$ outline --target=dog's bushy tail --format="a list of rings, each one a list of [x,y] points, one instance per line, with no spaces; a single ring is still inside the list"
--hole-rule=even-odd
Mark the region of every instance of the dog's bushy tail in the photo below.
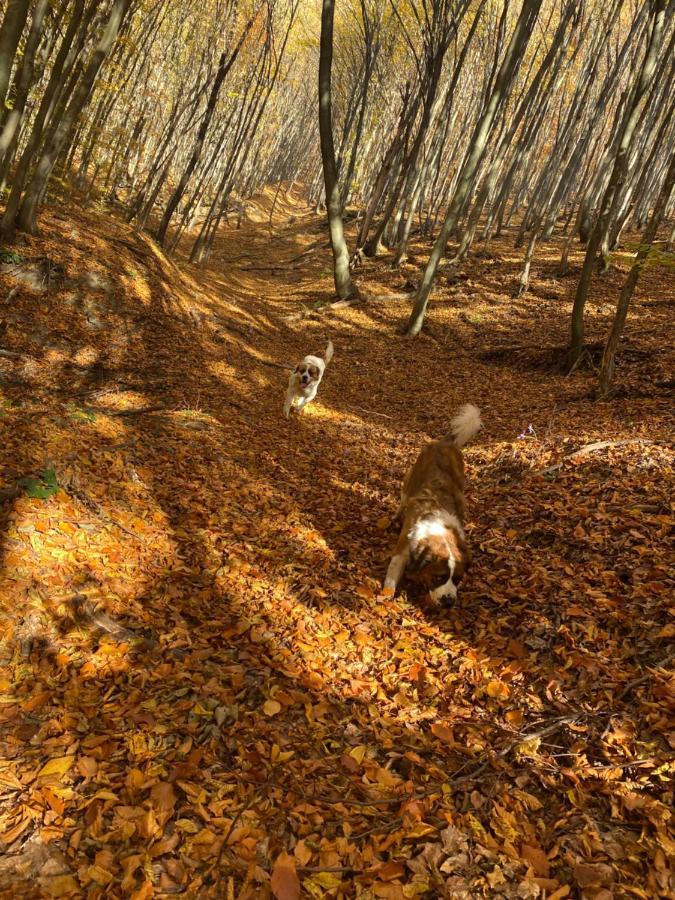
[[[475,436],[482,427],[482,424],[479,410],[474,404],[465,404],[459,408],[451,422],[449,438],[457,447],[462,447]]]
[[[334,352],[334,348],[332,343],[329,339],[325,352],[324,350],[324,358],[326,366],[330,362],[333,356]]]

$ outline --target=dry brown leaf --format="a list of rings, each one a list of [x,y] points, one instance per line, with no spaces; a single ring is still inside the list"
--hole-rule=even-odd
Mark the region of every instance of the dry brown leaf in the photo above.
[[[276,900],[299,900],[300,896],[300,884],[297,873],[295,859],[285,852],[282,852],[277,858],[273,868],[270,882],[273,894]]]

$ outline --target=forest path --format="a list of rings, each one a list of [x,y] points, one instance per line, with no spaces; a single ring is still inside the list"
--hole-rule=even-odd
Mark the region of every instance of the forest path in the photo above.
[[[623,398],[600,404],[591,401],[592,373],[554,376],[545,367],[545,347],[563,343],[574,279],[554,279],[556,243],[525,298],[511,298],[519,257],[505,238],[440,285],[425,333],[412,343],[395,334],[409,307],[407,299],[374,300],[344,309],[312,309],[331,300],[330,258],[321,221],[292,194],[280,193],[268,228],[270,193],[240,226],[226,229],[206,271],[169,263],[150,240],[102,214],[49,209],[42,236],[16,246],[0,272],[5,327],[1,368],[0,615],[5,642],[0,659],[2,756],[0,889],[17,896],[266,896],[298,877],[307,896],[432,897],[609,895],[612,888],[650,897],[664,885],[668,811],[664,765],[672,756],[666,703],[672,586],[665,554],[672,462],[667,363],[661,345],[669,309],[667,270],[648,269],[629,323],[621,378],[629,387]],[[486,427],[468,451],[468,527],[476,562],[453,608],[439,614],[414,597],[380,598],[379,587],[393,535],[386,528],[403,474],[425,439],[443,433],[455,407],[468,400],[480,406]],[[336,348],[316,402],[288,423],[281,414],[287,374],[278,366],[324,347],[329,336]],[[424,248],[414,247],[408,269],[392,271],[386,259],[370,262],[358,278],[366,296],[401,294],[418,272]],[[590,336],[602,334],[622,273],[616,270],[599,283],[589,313]],[[575,457],[572,452],[598,440],[613,443]]]

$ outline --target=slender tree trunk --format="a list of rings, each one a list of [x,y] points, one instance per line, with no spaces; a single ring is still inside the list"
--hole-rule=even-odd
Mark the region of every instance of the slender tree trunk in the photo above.
[[[614,320],[608,335],[601,362],[598,392],[600,397],[606,397],[613,377],[616,352],[624,327],[630,302],[656,236],[660,224],[663,219],[669,199],[675,185],[675,152],[673,152],[665,179],[645,231],[634,263],[626,279],[618,301]]]
[[[27,188],[17,219],[17,225],[21,230],[31,233],[37,233],[37,213],[54,166],[76,119],[90,95],[101,66],[116,38],[120,28],[133,0],[115,0],[100,38],[88,64],[74,90],[66,110],[47,139],[45,146],[32,178]]]
[[[333,42],[334,0],[323,0],[322,7],[319,71],[319,126],[321,151],[328,221],[334,264],[334,278],[337,295],[342,299],[348,299],[354,292],[349,269],[349,253],[344,235],[341,198],[339,189],[334,147],[332,125],[331,83]]]
[[[15,137],[23,115],[28,95],[32,82],[36,53],[42,33],[44,17],[49,5],[49,0],[36,0],[28,36],[26,40],[21,66],[15,78],[16,89],[12,108],[8,110],[4,118],[2,130],[0,134],[0,183],[4,183],[5,178],[10,165],[12,156],[11,149],[16,146]]]
[[[447,211],[443,225],[435,242],[408,322],[407,335],[416,336],[421,329],[438,265],[444,253],[450,234],[456,226],[460,214],[473,183],[499,109],[509,93],[514,76],[521,61],[543,0],[524,0],[519,17],[510,42],[500,67],[491,96],[474,130],[452,200]]]
[[[24,27],[27,19],[30,6],[30,0],[8,0],[6,11],[0,30],[0,110],[3,109],[9,86],[10,78],[15,56]]]
[[[597,254],[607,228],[614,197],[624,184],[627,173],[628,157],[636,125],[640,115],[641,104],[646,94],[656,67],[664,33],[666,0],[651,0],[652,18],[650,35],[640,71],[623,115],[623,120],[618,131],[619,141],[611,175],[603,195],[598,216],[590,236],[572,311],[571,323],[570,344],[564,364],[571,367],[576,365],[583,350],[585,333],[584,324],[584,310]]]
[[[42,139],[43,130],[53,111],[60,95],[64,88],[63,82],[68,79],[75,59],[84,41],[84,37],[87,26],[94,12],[94,4],[90,5],[85,14],[85,0],[75,0],[74,8],[71,10],[67,28],[56,58],[36,116],[32,124],[31,132],[14,173],[11,190],[0,227],[0,231],[5,237],[13,235],[15,227],[15,221],[25,183],[34,157]]]
[[[214,113],[217,100],[223,82],[235,61],[247,34],[252,26],[254,20],[249,20],[245,27],[237,45],[228,59],[225,51],[221,55],[217,71],[211,90],[205,114],[200,125],[191,155],[181,177],[168,202],[156,235],[158,241],[163,247],[171,219],[186,190],[190,178],[201,156],[207,132]]]

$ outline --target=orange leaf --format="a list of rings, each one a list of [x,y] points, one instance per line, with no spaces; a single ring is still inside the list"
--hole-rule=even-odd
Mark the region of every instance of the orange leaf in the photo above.
[[[72,874],[62,874],[50,877],[43,877],[39,878],[41,890],[44,896],[56,898],[77,896],[80,892],[80,888],[79,884]]]
[[[309,862],[313,853],[306,845],[304,840],[299,840],[294,849],[294,855],[302,866],[306,866]]]
[[[510,692],[508,686],[504,683],[498,680],[493,680],[488,683],[486,690],[488,695],[489,696],[496,699],[504,699],[508,698]]]
[[[271,886],[274,897],[278,900],[299,900],[300,896],[300,883],[297,874],[295,860],[287,852],[282,852],[277,858],[272,872],[271,881]]]
[[[80,775],[84,777],[94,777],[98,770],[98,763],[94,758],[87,756],[78,757],[77,764],[77,769]]]
[[[521,857],[531,865],[536,875],[544,878],[548,878],[550,871],[550,865],[545,853],[539,848],[523,844],[521,850]]]
[[[404,866],[396,861],[391,860],[378,869],[376,875],[383,881],[389,881],[403,876],[405,872]]]
[[[172,812],[175,806],[176,801],[176,797],[173,786],[167,782],[159,782],[151,788],[150,798],[153,809],[160,813],[165,812]]]
[[[451,746],[455,744],[454,734],[452,729],[441,723],[434,723],[431,728],[432,733],[441,740]]]

